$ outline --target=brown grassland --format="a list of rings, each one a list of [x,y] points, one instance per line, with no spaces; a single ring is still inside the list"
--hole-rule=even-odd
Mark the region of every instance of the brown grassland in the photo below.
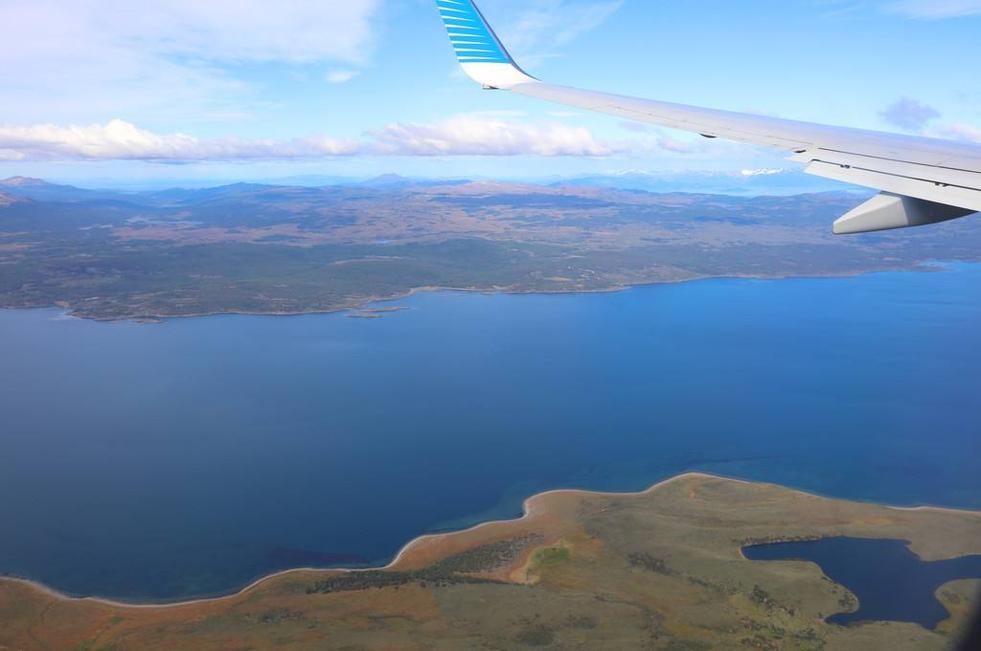
[[[981,553],[981,513],[938,509],[900,509],[824,498],[773,485],[743,482],[694,473],[683,475],[636,494],[606,494],[559,490],[529,498],[524,518],[486,524],[461,532],[423,537],[411,542],[388,568],[365,571],[291,571],[270,577],[225,598],[163,606],[134,606],[89,599],[69,599],[29,583],[12,579],[0,580],[0,649],[511,649],[515,648],[590,649],[940,649],[950,645],[969,615],[981,581],[957,581],[942,586],[937,595],[951,614],[934,632],[912,624],[875,622],[842,628],[824,623],[825,616],[855,608],[854,596],[825,577],[816,565],[804,562],[756,562],[745,560],[740,549],[749,542],[837,536],[908,539],[912,550],[927,561]]]

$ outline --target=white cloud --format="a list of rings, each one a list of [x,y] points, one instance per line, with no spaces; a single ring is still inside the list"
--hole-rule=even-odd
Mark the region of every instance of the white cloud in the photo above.
[[[510,120],[470,115],[460,115],[438,123],[429,124],[411,123],[395,123],[371,134],[378,150],[383,153],[398,155],[433,156],[456,155],[478,155],[607,156],[623,150],[623,146],[597,141],[588,129],[558,124],[533,125]]]
[[[940,117],[940,113],[934,107],[904,96],[879,113],[880,117],[888,123],[910,132],[919,133],[925,128],[930,121]]]
[[[618,126],[624,130],[636,133],[644,133],[649,132],[653,129],[649,125],[644,123],[630,120],[624,120],[619,122],[618,121]]]
[[[704,143],[695,142],[688,140],[682,140],[665,135],[661,135],[657,141],[657,145],[663,150],[674,153],[681,154],[691,154],[703,151],[705,147]]]
[[[942,137],[981,143],[981,128],[966,124],[956,123],[937,128],[937,133]]]
[[[534,0],[524,4],[525,10],[518,15],[516,23],[511,26],[510,35],[516,47],[532,47],[543,44],[552,46],[567,44],[583,33],[590,31],[604,22],[623,5],[622,0],[614,0],[578,2],[567,0]]]
[[[0,102],[5,120],[24,120],[39,114],[54,120],[96,119],[108,114],[131,114],[184,117],[241,110],[243,98],[248,98],[248,88],[234,77],[235,66],[244,62],[288,62],[333,61],[355,66],[372,54],[372,19],[382,0],[285,0],[272,4],[262,0],[158,0],[142,3],[120,0],[0,0]]]
[[[623,0],[522,0],[503,3],[507,7],[500,10],[501,20],[497,21],[495,16],[489,16],[490,22],[502,25],[501,35],[510,51],[525,64],[554,56],[557,49],[571,42],[581,35],[601,25],[623,5]]]
[[[366,133],[359,139],[344,139],[318,135],[283,140],[233,137],[203,138],[181,132],[159,133],[120,119],[85,126],[52,124],[0,125],[0,160],[45,161],[66,160],[77,161],[124,160],[179,163],[211,161],[312,160],[342,156],[404,156],[427,157],[476,156],[605,157],[624,155],[695,155],[707,152],[708,144],[700,139],[682,140],[658,129],[623,140],[610,140],[597,137],[588,128],[558,121],[532,123],[515,111],[488,111],[462,114],[434,122],[396,122]]]
[[[760,168],[758,169],[745,169],[741,170],[741,174],[743,177],[766,176],[781,174],[787,170],[780,168]]]
[[[350,155],[445,156],[510,156],[514,155],[599,157],[627,151],[627,144],[599,141],[588,129],[560,124],[534,125],[506,119],[477,115],[460,115],[438,123],[395,123],[368,134],[363,140],[353,141],[320,136],[281,140],[226,138],[203,139],[181,133],[157,134],[122,120],[86,126],[63,126],[48,124],[25,126],[0,126],[0,160],[138,160],[156,162],[279,160],[312,159]]]
[[[261,0],[158,0],[148,3],[135,3],[123,0],[5,0],[0,7],[0,55],[5,59],[16,58],[27,59],[39,54],[74,55],[81,53],[83,47],[98,47],[105,44],[136,50],[222,61],[307,61],[327,59],[361,62],[368,52],[371,38],[370,19],[381,0],[347,0],[340,2],[317,0],[281,0],[274,4]]]
[[[327,73],[326,78],[327,82],[333,84],[342,84],[350,81],[360,74],[360,72],[355,70],[332,70]]]
[[[908,17],[924,19],[939,19],[977,15],[981,15],[981,0],[900,0],[887,5],[888,10]]]
[[[291,159],[349,155],[359,152],[359,144],[320,136],[283,141],[230,138],[216,139],[201,139],[181,133],[158,135],[121,120],[114,120],[104,125],[76,126],[61,126],[45,124],[22,127],[0,126],[0,157],[15,160],[129,160],[181,162],[213,160]]]

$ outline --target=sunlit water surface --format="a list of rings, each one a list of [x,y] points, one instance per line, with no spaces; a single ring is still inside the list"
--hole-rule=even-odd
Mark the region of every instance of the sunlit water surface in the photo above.
[[[170,599],[229,591],[269,572],[293,566],[384,562],[415,535],[519,513],[523,497],[548,488],[638,489],[689,468],[770,481],[851,499],[981,508],[981,326],[981,266],[957,265],[939,273],[887,273],[852,278],[763,281],[717,280],[586,295],[491,295],[428,292],[395,303],[410,309],[368,321],[339,314],[292,317],[220,316],[166,321],[162,324],[103,323],[63,318],[54,310],[0,312],[0,572],[29,577],[71,593],[139,599]]]

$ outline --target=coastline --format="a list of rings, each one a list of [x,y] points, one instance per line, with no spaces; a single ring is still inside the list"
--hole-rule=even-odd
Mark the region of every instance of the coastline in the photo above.
[[[105,323],[128,322],[143,324],[159,324],[169,320],[227,316],[248,316],[293,317],[349,313],[370,310],[375,305],[407,299],[417,294],[442,292],[490,295],[536,295],[551,296],[619,293],[639,288],[674,285],[717,280],[751,280],[764,281],[842,279],[882,273],[938,273],[944,271],[944,264],[981,264],[981,262],[958,260],[919,262],[911,266],[886,267],[845,272],[829,272],[810,274],[783,273],[763,274],[698,274],[682,278],[653,280],[584,289],[518,289],[502,287],[490,288],[431,285],[415,287],[403,292],[382,296],[369,296],[335,307],[292,311],[258,310],[222,310],[176,314],[163,314],[157,313],[121,316],[108,316],[86,315],[56,301],[46,305],[22,306],[0,305],[1,310],[28,310],[59,309],[63,318]],[[408,308],[385,310],[393,312]]]
[[[63,603],[90,603],[121,609],[176,609],[233,600],[257,589],[271,580],[298,573],[344,574],[384,571],[398,571],[409,556],[428,543],[435,543],[466,534],[475,534],[487,528],[528,524],[549,514],[547,506],[540,504],[551,496],[581,497],[634,498],[646,496],[675,483],[693,479],[722,480],[729,483],[750,486],[777,488],[802,497],[845,502],[903,512],[944,513],[972,517],[981,519],[981,510],[962,509],[924,505],[907,507],[863,501],[849,500],[767,482],[749,480],[700,471],[687,471],[657,482],[643,490],[618,492],[563,488],[548,490],[531,495],[522,501],[522,514],[516,518],[484,521],[465,528],[437,533],[422,534],[406,542],[386,565],[360,568],[326,568],[300,567],[281,570],[258,578],[241,588],[220,595],[167,602],[133,602],[95,596],[72,596],[38,581],[23,577],[0,576],[0,584],[9,583],[23,585]],[[782,542],[777,539],[767,542]]]

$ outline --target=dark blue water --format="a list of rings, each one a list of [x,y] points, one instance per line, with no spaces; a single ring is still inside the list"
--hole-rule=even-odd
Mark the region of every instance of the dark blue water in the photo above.
[[[56,311],[0,311],[0,572],[28,576],[72,593],[139,599],[168,599],[227,591],[271,571],[299,564],[387,560],[408,540],[420,533],[518,513],[524,496],[548,488],[638,489],[689,468],[770,481],[837,496],[894,503],[981,507],[981,428],[978,417],[981,359],[981,266],[960,266],[942,273],[897,273],[842,279],[760,281],[724,280],[635,289],[621,293],[553,296],[434,293],[399,301],[411,309],[371,321],[335,315],[292,317],[218,316],[147,325],[58,319]]]
[[[743,552],[749,560],[805,560],[817,563],[827,577],[849,589],[859,600],[856,612],[834,614],[826,619],[830,623],[844,625],[865,621],[894,621],[915,623],[931,630],[950,615],[934,594],[942,584],[953,580],[981,578],[981,554],[939,561],[925,562],[910,550],[907,541],[834,537],[815,541],[767,544],[744,547]]]

